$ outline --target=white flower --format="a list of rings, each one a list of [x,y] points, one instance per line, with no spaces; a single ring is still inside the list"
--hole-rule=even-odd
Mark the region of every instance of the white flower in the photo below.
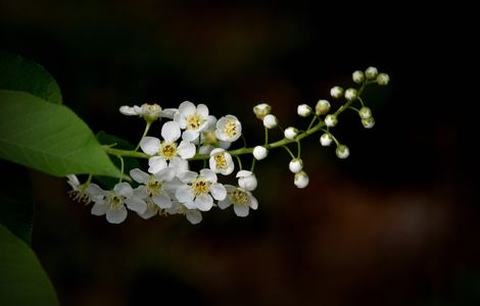
[[[361,119],[362,125],[363,125],[365,129],[366,128],[368,129],[373,128],[374,124],[375,126],[375,121],[373,117],[368,117],[370,118],[365,118]]]
[[[336,150],[336,154],[338,158],[343,159],[349,158],[348,157],[350,153],[349,148],[345,145],[338,145]]]
[[[256,146],[255,148],[254,146],[253,152],[254,158],[257,160],[261,160],[267,157],[268,153],[268,151],[265,147],[261,146]]]
[[[187,220],[192,224],[197,224],[201,222],[202,220],[202,216],[201,212],[197,209],[189,209],[182,204],[178,202],[173,202],[173,203],[172,207],[166,210],[167,213],[171,215],[180,214],[185,215]]]
[[[222,141],[229,142],[233,142],[238,140],[241,135],[242,131],[242,127],[240,121],[235,116],[231,115],[226,115],[228,116],[221,117],[216,124],[215,134],[218,139]]]
[[[316,105],[315,108],[316,115],[318,116],[326,114],[330,109],[331,106],[328,100],[319,100]]]
[[[180,104],[177,112],[174,116],[174,121],[178,123],[181,129],[185,130],[182,135],[182,138],[187,141],[193,141],[197,139],[202,131],[207,127],[208,123],[209,111],[207,106],[203,104],[196,106],[192,103],[188,101],[185,101]]]
[[[359,111],[359,115],[362,119],[366,119],[372,117],[372,113],[370,108],[363,106],[365,107],[362,107]]]
[[[257,186],[257,179],[254,173],[250,171],[246,170],[241,170],[235,175],[238,179],[238,185],[242,188],[246,190],[251,191],[255,190]]]
[[[69,193],[73,200],[87,204],[93,201],[98,197],[103,198],[103,191],[98,185],[91,183],[87,183],[81,184],[76,175],[67,175],[67,182],[72,189]]]
[[[276,127],[278,123],[278,122],[277,118],[273,115],[271,114],[267,114],[263,119],[263,123],[266,128],[271,129]]]
[[[333,140],[332,136],[328,133],[323,133],[320,138],[320,142],[322,146],[330,146]]]
[[[144,213],[147,207],[146,203],[141,199],[134,196],[133,189],[128,183],[123,182],[116,185],[112,191],[105,191],[104,197],[95,199],[95,203],[91,209],[91,213],[98,216],[105,215],[108,222],[115,224],[121,223],[127,218],[127,208],[140,214]]]
[[[294,127],[287,127],[289,128],[285,129],[284,134],[285,138],[290,139],[288,140],[293,140],[298,134],[298,129]]]
[[[220,147],[224,149],[228,149],[232,143],[228,142],[219,140],[216,135],[216,129],[217,119],[213,116],[211,114],[208,118],[207,128],[201,132],[200,137],[200,143],[199,154],[209,154],[214,148]]]
[[[142,117],[148,122],[152,122],[161,118],[162,117],[172,119],[174,114],[178,110],[174,109],[168,109],[162,110],[161,106],[157,104],[144,104],[140,106],[134,105],[133,107],[129,106],[121,106],[119,110],[123,115],[132,116],[137,116]]]
[[[170,167],[174,167],[177,171],[186,170],[188,167],[188,163],[185,159],[192,158],[195,154],[196,149],[194,144],[184,140],[182,140],[178,146],[176,142],[179,138],[181,133],[180,128],[177,123],[173,121],[169,121],[162,126],[161,135],[164,140],[162,143],[158,138],[146,136],[142,139],[140,143],[141,150],[152,157],[149,160],[149,165],[150,167],[148,171],[151,173],[155,173],[166,167],[167,163]]]
[[[302,105],[298,105],[297,110],[297,114],[302,117],[307,117],[311,115],[312,113],[312,109],[309,105],[305,104],[300,104]]]
[[[296,173],[294,177],[294,183],[297,188],[302,188],[300,189],[307,187],[309,183],[309,178],[305,171],[299,171],[301,172]]]
[[[384,73],[380,73],[377,77],[376,79],[378,84],[384,86],[389,84],[390,78],[388,74]]]
[[[337,117],[334,115],[327,115],[325,118],[325,123],[327,127],[332,127],[336,126],[336,125],[338,122]]]
[[[330,95],[334,98],[338,99],[342,97],[343,95],[343,88],[339,86],[334,86],[336,87],[331,88],[330,93]]]
[[[225,187],[221,184],[217,183],[217,176],[211,169],[201,169],[199,176],[196,172],[190,171],[183,172],[179,178],[184,184],[178,187],[175,193],[177,200],[185,205],[186,208],[191,209],[198,209],[202,211],[207,211],[211,209],[213,205],[213,199],[217,200],[221,200],[225,199],[226,193]]]
[[[345,92],[345,96],[346,100],[351,101],[355,100],[357,97],[357,90],[353,88],[348,88]]]
[[[167,191],[167,184],[175,177],[175,173],[174,169],[167,167],[152,175],[144,172],[138,168],[130,170],[130,176],[137,182],[141,184],[136,190],[136,196],[141,198],[147,200],[147,203],[152,202],[158,206],[159,208],[164,209],[171,207],[172,204],[170,196]]]
[[[300,172],[303,168],[303,161],[299,158],[294,158],[296,159],[292,159],[289,164],[289,169],[292,173],[296,173]]]
[[[253,109],[253,110],[255,114],[258,119],[263,120],[263,119],[266,115],[270,114],[272,108],[271,107],[271,106],[265,103],[263,103],[256,105]]]
[[[373,66],[369,67],[368,67],[365,72],[365,75],[367,79],[371,80],[376,78],[378,74],[378,71],[376,67],[371,67]]]
[[[358,70],[354,72],[353,71],[352,77],[353,81],[358,84],[362,83],[364,81],[365,77],[363,71]]]
[[[236,215],[240,217],[244,217],[248,216],[250,208],[256,210],[258,207],[258,202],[256,198],[252,195],[250,191],[237,187],[230,185],[226,185],[227,194],[226,198],[218,203],[218,206],[222,209],[226,208],[233,204],[234,211]]]
[[[227,175],[231,174],[234,170],[234,163],[230,154],[223,149],[221,148],[216,148],[210,152],[210,156],[209,163],[210,169],[214,171],[215,173],[219,173],[223,175]]]

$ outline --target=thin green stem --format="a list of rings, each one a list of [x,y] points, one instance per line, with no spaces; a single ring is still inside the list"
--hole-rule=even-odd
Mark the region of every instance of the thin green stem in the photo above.
[[[147,134],[150,128],[152,123],[148,121],[147,121],[144,132],[143,132],[142,136],[135,149],[135,151],[138,151],[139,148],[142,140]]]
[[[236,158],[239,165],[239,169],[242,170],[243,169],[241,160],[239,156],[237,155],[235,155]]]
[[[254,171],[256,163],[256,159],[253,157],[252,158],[252,162],[250,170],[252,173]]]
[[[117,155],[118,159],[119,157],[120,162],[120,166],[121,176],[120,175],[119,182],[117,183],[121,183],[124,175],[124,160],[122,156],[121,155]]]
[[[301,156],[301,142],[299,141],[297,141],[297,158],[300,158]]]
[[[318,117],[315,115],[314,116],[309,125],[307,129],[307,130],[311,129],[315,122]]]
[[[263,128],[265,129],[265,145],[269,144],[268,143],[268,137],[269,131],[267,127]]]
[[[295,160],[295,156],[291,150],[285,145],[283,146],[282,146],[289,154],[293,160],[294,158]]]

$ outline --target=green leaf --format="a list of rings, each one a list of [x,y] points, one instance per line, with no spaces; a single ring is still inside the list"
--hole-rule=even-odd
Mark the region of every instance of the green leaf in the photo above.
[[[0,160],[0,173],[8,173],[8,179],[3,180],[0,186],[0,223],[10,230],[14,234],[28,244],[31,244],[32,225],[33,213],[34,209],[33,200],[31,193],[31,184],[28,171],[23,167],[19,167],[16,165]]]
[[[62,97],[60,89],[54,78],[40,65],[24,58],[20,56],[4,52],[0,52],[0,89],[8,90],[23,91],[43,99],[48,102],[60,104],[62,103]]]
[[[0,226],[0,305],[30,306],[31,305],[59,305],[53,286],[32,250],[23,242],[16,237],[3,226]]]
[[[89,128],[78,116],[65,106],[46,102],[44,100],[27,93],[14,91],[0,90],[0,157],[13,162],[56,176],[64,176],[70,174],[89,174],[119,177],[120,172],[111,161]]]

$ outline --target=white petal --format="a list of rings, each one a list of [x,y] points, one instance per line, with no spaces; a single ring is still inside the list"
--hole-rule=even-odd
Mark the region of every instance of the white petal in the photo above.
[[[209,145],[204,145],[200,146],[199,150],[199,154],[209,154],[214,148],[213,146]]]
[[[154,156],[149,159],[149,167],[148,172],[154,174],[158,172],[167,167],[167,163],[163,157],[159,156]]]
[[[183,132],[182,137],[183,140],[191,142],[196,140],[199,136],[199,131],[187,130]]]
[[[94,200],[99,198],[103,198],[105,191],[100,188],[97,184],[92,183],[92,184],[89,185],[87,189],[87,194]]]
[[[201,222],[202,220],[202,215],[200,211],[196,210],[188,210],[186,213],[186,219],[192,224],[197,224]]]
[[[234,210],[236,215],[240,217],[244,217],[248,216],[249,212],[249,207],[244,205],[234,205]]]
[[[209,115],[207,119],[207,126],[210,130],[210,128],[213,130],[215,128],[217,120],[215,116],[211,115]]]
[[[232,174],[235,168],[235,166],[232,160],[229,161],[231,162],[228,162],[227,168],[222,171],[221,170],[221,174],[226,175],[226,176],[231,174],[231,172]]]
[[[177,149],[178,154],[184,159],[188,159],[193,157],[194,156],[195,156],[196,149],[195,145],[187,141],[181,141]]]
[[[183,185],[183,186],[178,187],[175,193],[175,196],[179,202],[183,203],[187,203],[193,201],[194,197],[194,195],[193,191],[191,187],[187,185]]]
[[[170,197],[165,193],[163,194],[161,194],[152,198],[153,202],[161,208],[164,209],[170,208],[172,205],[172,203]]]
[[[169,166],[175,170],[175,175],[177,175],[177,176],[184,172],[188,171],[189,168],[188,161],[178,157],[175,157],[170,161]]]
[[[170,122],[167,122],[162,126],[161,135],[167,142],[174,142],[180,137],[181,133],[180,127],[177,122],[173,121],[168,121]]]
[[[80,183],[76,175],[67,175],[67,183],[74,189],[76,189],[80,184]]]
[[[232,203],[227,196],[224,200],[218,202],[218,207],[222,209],[224,209],[230,206]]]
[[[176,173],[175,169],[170,167],[166,167],[168,168],[163,169],[155,174],[155,177],[159,180],[163,182],[168,182],[172,180],[175,177]]]
[[[131,116],[136,115],[138,115],[134,108],[135,107],[125,106],[121,106],[119,110],[123,115]]]
[[[180,104],[178,109],[180,114],[183,116],[186,116],[195,112],[196,111],[196,107],[195,106],[192,102],[186,101]]]
[[[221,141],[219,141],[219,146],[224,149],[228,149],[231,145],[231,142]]]
[[[169,119],[173,119],[175,114],[178,113],[178,109],[172,108],[168,108],[161,111],[161,117],[167,118]]]
[[[236,175],[237,178],[245,177],[249,176],[253,174],[253,172],[246,170],[240,170]]]
[[[209,111],[207,106],[203,104],[199,104],[196,109],[197,112],[202,118],[207,119],[208,119]]]
[[[181,173],[176,176],[184,183],[187,183],[192,182],[196,177],[197,179],[198,175],[196,172],[192,171],[185,171]]]
[[[213,197],[217,200],[224,200],[226,197],[227,193],[226,189],[222,184],[216,183],[214,184],[212,184],[210,188],[210,191]]]
[[[127,209],[123,206],[117,209],[108,209],[106,213],[106,218],[109,223],[116,224],[122,223],[126,218],[127,216]]]
[[[216,183],[217,181],[217,176],[212,170],[208,169],[203,169],[201,170],[200,171],[200,176],[204,178],[210,182],[212,183]]]
[[[157,206],[149,205],[146,210],[143,214],[139,214],[140,217],[144,219],[148,219],[154,216],[158,213],[158,208]]]
[[[142,214],[146,211],[147,207],[146,203],[142,200],[137,198],[127,198],[125,201],[126,206],[131,210],[137,212],[138,214]]]
[[[195,203],[193,201],[189,201],[189,202],[182,203],[184,207],[185,207],[192,210],[197,208]]]
[[[123,182],[115,185],[113,190],[120,195],[124,196],[125,197],[129,197],[133,194],[133,190],[129,183]]]
[[[98,216],[104,215],[106,213],[107,205],[103,202],[105,201],[98,201],[92,206],[91,213],[92,214]]]
[[[194,203],[195,207],[202,211],[209,211],[213,206],[213,199],[210,195],[204,194],[201,195],[196,197],[194,201]]]
[[[154,137],[146,136],[147,137],[143,137],[140,143],[140,146],[143,152],[149,155],[153,155],[157,154],[160,148],[160,141],[159,139]]]
[[[221,148],[217,148],[213,149],[210,153],[210,156],[213,156],[219,153],[225,152],[225,150]]]
[[[147,173],[137,168],[130,170],[130,175],[132,178],[132,179],[141,184],[145,184],[148,180],[150,175]]]
[[[254,209],[255,211],[258,207],[258,202],[256,198],[252,195],[250,195],[250,208]]]

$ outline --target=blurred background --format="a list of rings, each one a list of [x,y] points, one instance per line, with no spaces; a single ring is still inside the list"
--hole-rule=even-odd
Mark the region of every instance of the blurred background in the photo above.
[[[400,6],[377,6],[382,12],[351,7],[351,13],[340,7],[305,1],[265,3],[245,0],[238,4],[221,2],[132,0],[110,1],[0,1],[0,49],[20,54],[43,65],[58,81],[66,103],[96,131],[102,130],[136,142],[144,127],[141,121],[119,115],[118,106],[154,102],[170,108],[185,100],[207,104],[214,115],[233,113],[241,119],[250,145],[262,140],[262,127],[250,111],[257,102],[269,102],[283,125],[302,124],[296,115],[296,105],[303,103],[314,105],[319,98],[327,98],[332,85],[352,86],[351,72],[373,65],[391,76],[391,85],[366,92],[365,100],[373,110],[377,123],[373,130],[363,129],[355,113],[343,114],[335,135],[352,150],[350,159],[338,161],[332,148],[322,148],[313,136],[302,156],[311,182],[306,190],[295,189],[285,152],[279,151],[257,166],[259,209],[246,219],[235,217],[232,210],[209,212],[200,225],[192,226],[183,217],[155,218],[145,221],[131,214],[122,225],[110,225],[102,218],[90,215],[90,209],[68,199],[65,180],[30,171],[35,204],[33,246],[57,290],[62,305],[156,305],[171,302],[181,305],[443,305],[480,305],[479,212],[474,177],[475,156],[463,116],[446,97],[436,96],[450,83],[448,78],[437,79],[451,63],[435,57],[445,46],[446,26],[425,20],[428,13]],[[8,166],[12,174],[21,168]],[[159,133],[159,125],[151,132]]]

